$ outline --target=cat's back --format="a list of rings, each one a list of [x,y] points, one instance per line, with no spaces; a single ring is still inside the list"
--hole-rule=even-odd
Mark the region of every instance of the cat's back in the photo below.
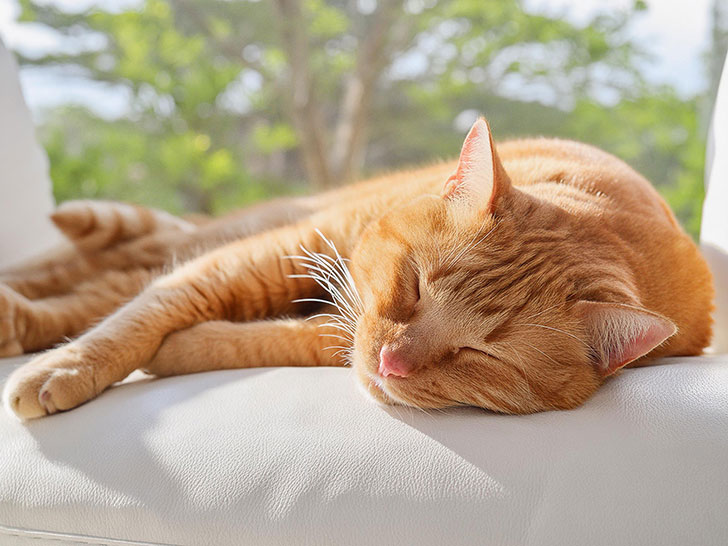
[[[608,230],[637,249],[654,243],[654,238],[658,236],[663,244],[672,241],[691,241],[680,226],[671,210],[652,184],[622,160],[591,145],[569,140],[539,138],[503,142],[498,147],[499,155],[514,186],[540,199],[551,203],[568,212],[570,217],[576,217],[583,227],[591,226],[598,230]]]
[[[498,144],[498,153],[515,186],[533,186],[538,184],[551,188],[541,193],[544,198],[556,199],[560,190],[575,195],[566,188],[581,191],[580,200],[585,203],[590,201],[594,204],[600,203],[604,206],[612,205],[615,210],[654,215],[655,221],[665,221],[679,230],[679,226],[669,208],[651,184],[622,160],[596,147],[580,142],[551,138],[536,138],[509,141]],[[608,203],[601,197],[608,197]]]

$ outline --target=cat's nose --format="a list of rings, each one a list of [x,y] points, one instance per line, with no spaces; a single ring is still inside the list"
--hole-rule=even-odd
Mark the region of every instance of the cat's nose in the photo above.
[[[392,348],[385,344],[381,348],[379,357],[380,358],[378,371],[381,376],[385,377],[390,376],[406,377],[411,374],[413,370],[413,366],[398,353],[392,350]]]

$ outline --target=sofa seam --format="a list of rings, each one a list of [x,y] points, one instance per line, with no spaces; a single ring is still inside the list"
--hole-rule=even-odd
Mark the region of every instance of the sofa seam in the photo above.
[[[132,541],[124,539],[97,536],[63,533],[59,532],[24,528],[8,526],[0,524],[0,535],[36,540],[48,540],[66,544],[84,544],[92,546],[106,545],[133,546],[180,546],[170,543],[163,543],[143,541]]]

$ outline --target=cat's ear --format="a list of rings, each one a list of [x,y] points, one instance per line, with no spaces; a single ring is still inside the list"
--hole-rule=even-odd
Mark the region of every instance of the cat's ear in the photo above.
[[[456,170],[447,181],[443,189],[443,198],[454,201],[464,202],[475,209],[487,212],[493,212],[499,200],[510,189],[510,181],[502,165],[495,149],[489,126],[484,118],[479,118],[471,128],[463,144]]]
[[[575,311],[586,326],[588,340],[593,352],[594,363],[599,373],[604,376],[611,375],[627,364],[650,352],[677,332],[675,324],[666,318],[643,309],[627,305],[586,301],[580,301],[575,304]]]

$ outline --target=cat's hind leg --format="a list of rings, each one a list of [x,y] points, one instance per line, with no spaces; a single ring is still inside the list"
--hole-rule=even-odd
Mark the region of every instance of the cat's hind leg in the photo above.
[[[139,267],[153,268],[160,267],[169,261],[176,247],[194,234],[197,228],[194,224],[159,210],[123,203],[104,201],[81,200],[65,202],[54,211],[51,218],[62,233],[66,236],[67,242],[40,257],[0,272],[0,282],[29,299],[37,299],[62,295],[73,291],[80,283],[97,278],[101,272],[111,270],[127,270]]]
[[[226,243],[300,220],[311,214],[320,206],[318,199],[305,197],[279,199],[247,208],[216,219],[206,219],[202,222],[189,222],[158,210],[121,203],[101,201],[73,201],[62,204],[51,217],[72,244],[66,244],[41,259],[30,261],[10,270],[0,271],[0,281],[28,299],[37,299],[63,295],[73,291],[78,284],[97,278],[100,273],[111,270],[124,271],[137,268],[155,269],[167,266],[174,262],[187,260]]]
[[[70,244],[66,244],[40,259],[25,263],[18,267],[0,272],[0,283],[28,299],[37,299],[65,294],[71,291],[78,284],[98,273],[98,269],[80,252]]]
[[[18,314],[23,312],[28,300],[8,287],[0,283],[0,358],[15,356],[23,353],[24,351],[18,329],[17,318]]]
[[[350,344],[340,330],[326,324],[326,319],[278,319],[245,323],[223,321],[209,321],[168,335],[150,363],[144,367],[145,371],[158,376],[169,376],[224,369],[282,366],[343,366],[347,364],[347,355]]]
[[[38,417],[60,410],[70,409],[96,396],[112,384],[124,378],[135,369],[145,367],[154,357],[165,338],[174,332],[211,320],[253,321],[294,312],[301,307],[292,302],[297,299],[322,297],[322,289],[307,274],[306,266],[286,257],[299,253],[301,245],[313,252],[331,251],[314,226],[306,223],[279,229],[235,242],[204,255],[184,265],[169,275],[159,278],[137,297],[84,335],[70,343],[40,356],[14,372],[5,387],[3,395],[8,408],[22,418]],[[326,231],[340,233],[345,230],[340,226]],[[336,216],[337,221],[344,223],[349,219]]]
[[[82,283],[71,292],[64,295],[32,300],[0,283],[0,358],[46,349],[70,337],[76,336],[136,295],[152,280],[161,273],[144,269],[135,269],[127,271],[109,271],[100,273],[95,280]]]
[[[99,200],[74,200],[62,203],[51,215],[52,221],[74,246],[85,253],[94,252],[111,247],[117,244],[154,233],[166,231],[179,231],[188,233],[196,230],[196,225],[158,209],[119,202]]]

